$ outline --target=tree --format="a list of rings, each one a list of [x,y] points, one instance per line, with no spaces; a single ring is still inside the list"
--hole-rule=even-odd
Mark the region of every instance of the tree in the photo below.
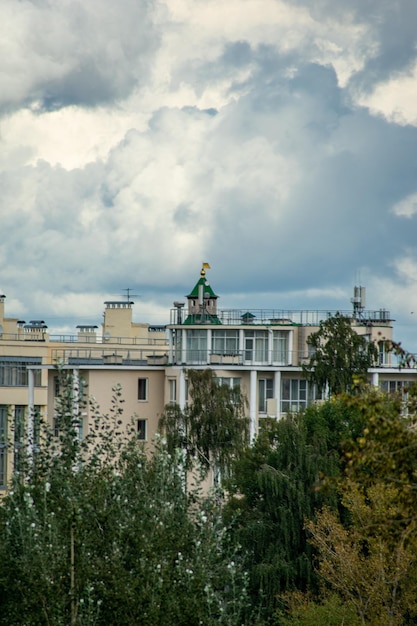
[[[348,526],[342,524],[339,517],[335,512],[325,508],[319,513],[315,522],[308,522],[307,527],[311,534],[311,543],[319,550],[319,572],[329,586],[338,593],[341,601],[355,611],[360,623],[375,626],[401,626],[407,614],[416,615],[417,570],[415,562],[415,543],[416,526],[415,522],[406,525],[393,534],[386,532],[385,523],[396,514],[395,501],[398,495],[394,487],[381,484],[376,485],[366,490],[356,483],[347,482],[344,486],[344,492],[342,502],[349,515],[350,521]]]
[[[14,476],[10,490],[0,503],[0,624],[33,626],[60,624],[83,626],[111,624],[115,626],[213,624],[240,625],[242,609],[246,604],[246,579],[216,498],[203,498],[198,484],[190,493],[185,493],[179,467],[181,463],[180,453],[170,454],[162,442],[156,439],[153,453],[148,455],[133,433],[120,431],[123,406],[120,388],[115,388],[112,408],[108,415],[102,415],[97,407],[93,407],[94,423],[90,433],[81,441],[77,435],[81,408],[74,380],[63,381],[63,390],[57,416],[58,435],[43,424],[41,445],[34,456],[26,458],[19,473]]]
[[[327,390],[330,395],[352,391],[359,383],[366,381],[367,370],[378,363],[378,351],[376,345],[354,330],[350,319],[337,313],[336,315],[320,322],[319,330],[308,337],[307,343],[312,353],[307,364],[303,365],[303,370],[306,377],[311,383],[316,384],[320,392]]]
[[[187,373],[189,385],[190,402],[183,410],[176,404],[167,405],[160,421],[160,428],[166,435],[169,449],[173,451],[177,449],[184,449],[186,457],[186,469],[190,469],[196,462],[201,466],[204,476],[212,469],[216,478],[219,473],[223,478],[228,475],[232,461],[239,453],[248,440],[248,419],[244,416],[245,402],[241,393],[240,388],[218,383],[212,370],[195,370],[189,369]]]
[[[245,552],[250,584],[251,604],[261,624],[279,624],[277,610],[282,603],[280,595],[292,590],[318,590],[318,581],[314,568],[314,551],[308,542],[305,527],[305,519],[311,519],[324,504],[337,509],[340,500],[336,489],[330,481],[323,485],[323,477],[338,477],[342,471],[342,441],[359,434],[362,428],[359,417],[354,409],[339,401],[330,401],[320,406],[311,406],[303,413],[287,416],[279,421],[271,420],[262,429],[253,446],[247,447],[235,464],[233,475],[228,487],[231,494],[226,512],[237,518],[233,526],[238,540]]]
[[[352,608],[348,606],[335,594],[329,594],[323,599],[319,600],[312,595],[296,592],[285,595],[286,610],[280,613],[280,626],[360,626],[360,622]]]
[[[417,615],[417,566],[415,559],[417,544],[417,441],[415,396],[406,407],[399,397],[390,397],[374,390],[345,400],[360,411],[366,420],[362,434],[345,446],[346,473],[338,482],[346,515],[342,520],[338,512],[324,508],[317,516],[317,520],[308,522],[307,527],[311,535],[311,543],[319,550],[319,572],[330,588],[337,593],[342,601],[354,609],[360,623],[375,626],[398,626],[405,623],[414,623]]]

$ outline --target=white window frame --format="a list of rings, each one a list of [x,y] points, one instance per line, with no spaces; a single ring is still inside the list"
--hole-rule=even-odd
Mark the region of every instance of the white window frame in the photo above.
[[[289,363],[289,331],[275,330],[273,332],[273,352],[272,361],[281,365],[285,365]]]
[[[214,329],[212,332],[212,338],[211,347],[212,353],[224,356],[235,356],[239,354],[239,330],[223,329]]]
[[[281,413],[288,413],[297,412],[304,409],[317,399],[317,389],[315,385],[309,385],[306,379],[298,378],[282,378],[281,383]]]
[[[274,382],[273,378],[258,378],[258,413],[267,413],[267,400],[274,398]]]
[[[208,333],[206,329],[188,329],[186,337],[187,353],[187,362],[191,362],[200,363],[207,361],[207,341]]]
[[[177,379],[175,378],[170,378],[169,380],[168,378],[169,392],[169,402],[173,404],[177,403]]]
[[[253,363],[268,363],[268,353],[269,333],[265,330],[245,330],[244,340],[245,344],[245,361]]]

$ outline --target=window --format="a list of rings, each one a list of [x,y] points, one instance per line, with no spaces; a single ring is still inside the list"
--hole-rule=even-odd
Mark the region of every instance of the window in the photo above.
[[[378,350],[379,356],[378,354],[379,365],[388,365],[390,361],[390,357],[389,346],[387,349],[387,343],[383,341],[379,341],[381,342],[378,342]]]
[[[268,331],[245,331],[245,361],[268,362]]]
[[[182,331],[177,329],[176,329],[173,336],[174,356],[175,362],[181,362],[182,358],[182,338],[183,340]]]
[[[259,412],[263,413],[267,413],[267,399],[273,398],[273,378],[269,379],[259,379],[258,384],[258,408]]]
[[[231,356],[236,356],[239,352],[239,334],[237,330],[214,330],[212,334],[212,353],[217,354]]]
[[[145,419],[138,419],[137,422],[137,429],[138,439],[142,441],[146,441],[147,435],[147,420]]]
[[[307,381],[303,379],[283,379],[281,385],[281,412],[296,412],[303,409],[316,399],[317,395],[316,385],[308,385]]]
[[[87,396],[86,391],[88,386],[87,383],[86,379],[82,376],[80,376],[78,380],[78,399],[80,402],[85,401]]]
[[[215,379],[217,384],[220,386],[225,385],[228,387],[232,389],[240,390],[241,384],[241,378],[225,377],[216,377]]]
[[[139,378],[138,381],[138,400],[141,401],[147,401],[148,399],[148,379],[146,378]]]
[[[7,482],[7,442],[8,434],[7,430],[8,424],[8,407],[2,404],[0,407],[0,488],[5,487]]]
[[[383,391],[392,395],[399,394],[401,395],[403,400],[406,401],[408,400],[408,393],[413,383],[412,381],[400,380],[383,380],[380,382],[380,386]]]
[[[187,331],[187,362],[196,362],[198,363],[207,361],[207,330],[195,330],[191,329]]]
[[[177,380],[175,379],[169,379],[169,402],[172,403],[176,403],[177,401]]]
[[[215,379],[216,383],[220,386],[224,385],[230,388],[232,391],[230,399],[233,404],[237,404],[241,402],[241,378],[239,377],[233,378],[235,377],[216,377]]]
[[[28,374],[27,365],[33,363],[30,361],[19,361],[11,360],[13,357],[5,357],[0,360],[0,386],[28,386]],[[41,386],[41,369],[34,369],[34,385],[38,387]]]
[[[278,363],[282,364],[286,364],[289,362],[288,349],[288,341],[289,333],[284,331],[273,331],[273,356],[272,361]]]

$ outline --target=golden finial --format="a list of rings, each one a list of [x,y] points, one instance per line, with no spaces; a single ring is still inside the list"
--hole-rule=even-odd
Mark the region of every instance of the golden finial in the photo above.
[[[211,269],[209,263],[205,262],[203,262],[201,271],[200,272],[201,277],[205,277],[206,272],[204,271],[207,269]]]

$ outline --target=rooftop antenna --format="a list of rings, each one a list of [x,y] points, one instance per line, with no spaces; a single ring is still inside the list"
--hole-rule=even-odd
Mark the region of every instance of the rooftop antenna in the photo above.
[[[131,298],[138,297],[142,297],[138,294],[131,293],[132,291],[133,290],[129,288],[125,288],[122,290],[126,292],[127,293],[122,296],[127,298],[126,299],[128,303],[131,302]]]
[[[366,291],[365,287],[359,286],[354,286],[354,295],[351,299],[351,303],[353,304],[353,309],[354,317],[358,318],[362,317],[365,308],[366,296]]]

